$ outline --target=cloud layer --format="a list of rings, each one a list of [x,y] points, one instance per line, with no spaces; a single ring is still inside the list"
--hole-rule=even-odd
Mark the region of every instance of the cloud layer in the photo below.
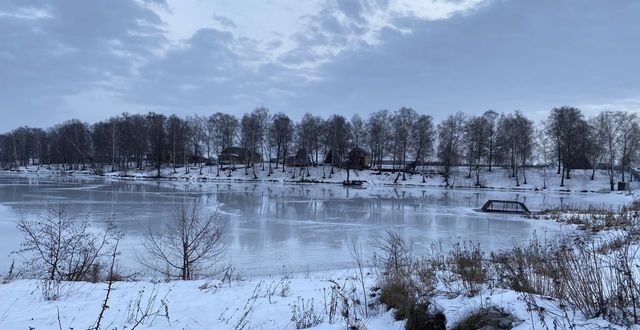
[[[634,111],[640,94],[639,77],[640,38],[640,5],[636,1],[598,2],[544,0],[533,2],[506,0],[438,0],[424,1],[394,0],[320,0],[291,5],[289,1],[176,1],[70,1],[7,0],[0,4],[0,87],[0,112],[3,116],[0,132],[22,125],[47,126],[72,117],[94,122],[120,112],[160,111],[181,114],[222,112],[241,113],[260,105],[300,118],[305,111],[326,115],[337,112],[348,115],[355,113],[364,114],[382,108],[396,109],[405,104],[439,119],[458,110],[471,113],[493,108],[502,111],[521,109],[538,119],[553,105],[573,104],[590,109],[619,107]]]

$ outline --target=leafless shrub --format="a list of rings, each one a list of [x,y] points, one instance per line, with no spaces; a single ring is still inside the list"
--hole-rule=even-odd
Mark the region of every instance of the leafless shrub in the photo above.
[[[406,243],[398,234],[388,231],[385,239],[376,243],[381,253],[379,260],[380,275],[378,279],[378,292],[372,297],[377,297],[379,302],[383,304],[389,309],[394,309],[396,320],[407,320],[404,326],[408,329],[420,329],[424,328],[435,329],[444,329],[446,322],[444,315],[436,308],[431,299],[436,283],[436,271],[438,262],[427,259],[414,259],[411,255],[411,245]]]
[[[554,297],[562,301],[561,306],[569,306],[583,314],[586,318],[602,317],[612,322],[623,325],[640,324],[640,278],[638,278],[636,261],[639,249],[636,238],[632,237],[630,233],[625,231],[618,235],[612,235],[603,241],[578,239],[564,239],[554,242],[543,244],[533,239],[527,246],[517,247],[512,250],[492,255],[491,261],[499,285],[503,285],[517,291]],[[562,314],[557,319],[567,319]]]
[[[364,328],[365,315],[364,312],[368,306],[364,306],[356,288],[353,284],[349,285],[348,279],[341,285],[337,282],[333,280],[329,280],[332,283],[331,287],[329,303],[327,306],[326,296],[325,299],[325,310],[329,317],[329,322],[333,323],[339,313],[345,323],[347,329],[355,330]]]
[[[201,276],[223,273],[225,269],[220,269],[219,265],[224,254],[225,246],[223,239],[225,225],[220,214],[216,212],[204,216],[200,212],[200,205],[196,203],[183,203],[177,208],[174,218],[157,234],[150,223],[147,227],[143,237],[143,247],[149,256],[138,256],[138,260],[147,267],[155,271],[163,274],[169,279],[191,280]]]
[[[12,260],[11,264],[6,274],[2,275],[0,282],[0,283],[5,284],[6,284],[12,281],[19,276],[19,271],[16,270],[15,264],[15,260]]]
[[[530,314],[531,323],[536,323],[537,320],[542,325],[542,329],[568,329],[572,330],[578,328],[575,319],[575,312],[571,310],[565,305],[554,299],[537,296],[528,293],[524,293],[520,296],[525,303]]]
[[[501,308],[496,306],[491,305],[489,306],[482,306],[479,308],[470,312],[461,320],[456,323],[452,328],[453,330],[482,329],[511,329],[522,322],[508,312]]]
[[[291,291],[290,286],[291,281],[287,279],[280,279],[282,280],[272,282],[267,288],[265,293],[263,297],[267,298],[270,304],[276,303],[272,298],[276,296],[283,297],[288,297]]]
[[[97,265],[103,257],[108,256],[107,247],[120,235],[112,222],[108,222],[104,230],[94,231],[91,227],[88,217],[82,217],[68,213],[63,204],[46,208],[48,209],[43,213],[31,219],[21,214],[18,224],[18,229],[24,236],[24,240],[21,244],[21,248],[16,252],[27,259],[27,271],[35,276],[42,277],[53,283],[61,281],[76,281],[87,280],[93,267]]]
[[[555,294],[568,302],[588,317],[595,317],[605,315],[608,308],[607,295],[604,282],[604,273],[600,267],[604,267],[603,263],[592,242],[587,243],[580,240],[570,246],[561,246],[559,250],[555,251],[554,257],[557,261],[556,271],[559,276],[558,280],[560,283],[559,290]]]
[[[640,324],[640,279],[637,272],[638,270],[637,260],[640,247],[633,244],[631,239],[621,239],[622,244],[610,254],[610,259],[607,261],[610,274],[605,282],[609,284],[608,290],[610,295],[609,301],[615,310],[610,312],[609,318],[617,323],[626,325],[635,324]]]
[[[305,302],[304,298],[298,297],[297,303],[291,306],[292,310],[292,316],[291,321],[295,323],[296,329],[305,329],[313,327],[318,325],[323,322],[323,317],[315,311],[314,307],[314,303],[313,299]]]
[[[374,261],[380,270],[383,277],[390,278],[401,277],[405,277],[410,273],[410,269],[413,261],[412,256],[412,246],[403,240],[397,232],[387,231],[385,237],[374,242],[374,246],[381,252]]]
[[[559,274],[553,271],[557,269],[557,263],[553,257],[556,250],[558,250],[561,243],[557,242],[549,242],[544,244],[535,237],[523,246],[517,246],[510,250],[500,252],[492,253],[490,257],[490,262],[494,272],[495,276],[496,285],[509,288],[519,292],[542,294],[543,295],[551,295],[558,290],[559,280]]]
[[[116,241],[114,245],[110,267],[109,273],[107,277],[109,278],[105,296],[105,298],[102,303],[100,312],[96,321],[95,326],[91,329],[99,330],[100,328],[101,322],[104,316],[105,311],[109,308],[108,304],[110,295],[111,294],[115,276],[112,275],[114,271],[117,256],[118,252],[118,245],[119,241]]]
[[[365,283],[364,260],[362,246],[358,244],[355,239],[350,242],[349,249],[352,259],[356,268],[356,278],[360,287],[362,296],[364,301],[364,317],[367,318],[368,316],[368,310],[367,293]]]
[[[233,329],[238,330],[251,329],[251,317],[255,308],[256,302],[259,296],[259,292],[261,291],[261,287],[263,282],[261,281],[254,289],[252,294],[247,300],[240,315],[234,324]]]
[[[470,242],[465,242],[461,244],[459,243],[455,243],[450,253],[450,261],[451,271],[459,276],[465,291],[469,296],[474,296],[479,292],[482,284],[486,283],[487,279],[487,270],[483,260],[483,254],[480,248],[479,244],[474,244]]]
[[[164,318],[169,326],[171,325],[169,313],[169,307],[167,297],[170,291],[165,294],[165,296],[158,301],[158,290],[155,285],[146,297],[144,288],[138,292],[137,297],[129,302],[127,310],[127,324],[131,325],[130,329],[133,330],[140,326],[149,324],[150,325],[158,318]]]
[[[331,285],[331,290],[327,291],[326,288],[323,288],[324,306],[324,312],[328,317],[328,321],[331,325],[336,321],[338,313],[339,296],[338,291],[339,285]]]

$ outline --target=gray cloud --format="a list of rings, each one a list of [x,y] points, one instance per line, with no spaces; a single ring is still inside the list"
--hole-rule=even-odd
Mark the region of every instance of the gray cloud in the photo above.
[[[496,1],[470,15],[459,15],[445,21],[426,21],[406,18],[394,22],[399,26],[410,28],[413,33],[406,35],[391,29],[381,31],[382,44],[364,47],[345,53],[322,67],[321,72],[327,78],[308,87],[307,97],[299,100],[315,111],[347,113],[368,112],[384,107],[395,109],[403,105],[409,105],[440,118],[453,111],[480,112],[490,108],[497,108],[502,111],[547,109],[554,105],[587,103],[599,100],[622,98],[640,94],[636,77],[640,74],[640,65],[634,58],[640,57],[640,44],[634,41],[640,34],[640,26],[634,22],[640,13],[640,4],[632,1],[618,2],[615,6],[605,2],[549,1],[532,2],[510,1]],[[312,95],[332,96],[317,100]]]
[[[639,99],[640,51],[640,25],[635,21],[640,15],[640,4],[634,1],[598,2],[544,0],[533,2],[495,0],[472,11],[437,20],[427,20],[404,15],[389,18],[374,34],[378,42],[365,40],[372,32],[372,13],[389,7],[388,1],[331,1],[316,14],[304,17],[304,29],[275,40],[264,41],[235,35],[233,18],[212,14],[220,29],[205,27],[177,45],[169,46],[161,19],[143,3],[132,1],[10,1],[0,3],[0,53],[2,114],[9,114],[0,126],[0,132],[21,125],[48,125],[76,116],[86,120],[105,118],[122,111],[162,111],[183,114],[222,111],[240,113],[261,105],[299,117],[307,111],[323,115],[365,113],[382,108],[394,109],[407,105],[440,119],[453,111],[480,112],[487,109],[537,111],[561,104],[589,105],[590,112],[597,104],[616,105],[616,100]],[[277,58],[271,54],[289,41],[295,46]],[[153,5],[168,6],[162,0]],[[637,103],[625,102],[627,109]]]
[[[3,101],[0,111],[14,114],[9,123],[13,125],[29,124],[34,122],[34,118],[43,117],[38,122],[50,124],[50,120],[68,119],[59,109],[63,105],[65,96],[90,88],[109,88],[110,82],[116,78],[130,76],[137,65],[150,57],[155,50],[162,46],[164,39],[160,20],[154,13],[131,1],[103,1],[95,2],[62,0],[53,2],[45,1],[10,1],[2,11],[17,12],[26,9],[47,12],[46,17],[31,19],[9,16],[0,17],[0,30],[5,31],[0,36],[0,64],[4,76],[0,96]],[[32,116],[24,116],[25,112]]]

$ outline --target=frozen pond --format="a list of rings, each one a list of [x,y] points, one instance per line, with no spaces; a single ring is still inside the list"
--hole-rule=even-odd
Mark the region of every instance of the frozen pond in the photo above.
[[[9,253],[17,248],[21,238],[15,224],[19,213],[31,214],[42,210],[48,204],[61,202],[78,214],[90,213],[95,221],[114,216],[119,229],[125,232],[121,261],[127,268],[136,267],[133,255],[139,248],[140,233],[145,224],[166,221],[170,218],[175,207],[185,200],[199,200],[207,208],[219,208],[228,219],[228,257],[241,274],[281,273],[283,265],[290,271],[323,270],[351,267],[351,262],[347,244],[355,238],[365,246],[386,229],[397,231],[406,239],[413,240],[415,254],[424,253],[432,242],[442,241],[446,249],[456,239],[476,241],[486,250],[506,248],[531,238],[534,232],[543,237],[553,237],[562,231],[561,227],[549,222],[525,220],[517,216],[487,214],[476,212],[487,199],[507,199],[523,201],[533,210],[560,204],[602,204],[614,206],[627,202],[626,198],[616,195],[460,190],[448,190],[437,188],[418,188],[370,187],[366,189],[349,189],[336,185],[305,185],[270,183],[222,183],[188,184],[165,182],[113,182],[101,179],[55,178],[31,178],[8,176],[0,176],[0,272],[4,272],[14,257]]]

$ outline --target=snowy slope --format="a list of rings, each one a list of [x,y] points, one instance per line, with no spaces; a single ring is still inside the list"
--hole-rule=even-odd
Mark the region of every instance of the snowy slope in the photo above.
[[[201,174],[199,167],[193,166],[188,169],[166,167],[161,170],[161,180],[175,180],[189,182],[299,182],[303,180],[310,183],[340,184],[347,179],[347,174],[345,169],[334,168],[334,174],[330,174],[331,168],[327,166],[310,167],[304,171],[300,168],[286,167],[284,173],[281,167],[273,170],[272,174],[268,175],[267,164],[264,169],[257,163],[254,176],[252,168],[245,172],[244,168],[239,167],[233,170],[221,171],[218,177],[216,167],[204,167]],[[540,168],[531,168],[526,171],[527,181],[526,185],[521,173],[518,187],[515,179],[509,175],[510,169],[496,168],[491,172],[483,170],[480,175],[481,188],[508,190],[537,190],[579,192],[608,192],[610,188],[606,171],[597,169],[594,180],[590,179],[592,170],[576,170],[572,171],[571,179],[565,180],[564,186],[560,186],[561,176],[555,172],[554,168],[547,168],[546,171]],[[402,176],[396,181],[398,173],[385,172],[380,174],[375,170],[350,171],[350,180],[365,180],[367,186],[444,187],[445,183],[443,176],[437,173],[440,169],[436,167],[424,169],[430,173],[423,178],[421,174],[406,175],[406,180],[402,180]],[[152,169],[123,171],[105,172],[104,176],[116,180],[155,180],[156,171]],[[57,171],[54,167],[50,170],[46,167],[37,168],[33,166],[8,173],[28,175],[57,175],[94,176],[93,171]],[[470,188],[477,189],[475,174],[468,178],[468,167],[457,167],[452,170],[450,184],[457,188]],[[637,182],[632,182],[630,188],[635,189],[640,186]],[[616,174],[615,182],[620,181],[620,175]]]
[[[147,329],[236,329],[245,324],[245,329],[296,329],[296,324],[292,319],[294,306],[299,306],[304,301],[307,313],[312,304],[317,323],[315,329],[344,329],[347,323],[339,314],[331,321],[329,316],[330,296],[332,281],[348,288],[354,287],[361,298],[362,294],[353,278],[354,270],[330,273],[318,273],[256,278],[225,283],[216,281],[136,282],[118,282],[114,284],[102,324],[102,329],[124,329],[133,327],[142,313],[137,310],[139,300],[141,309],[157,314],[145,319],[138,328]],[[42,298],[41,290],[42,282],[35,280],[18,280],[5,284],[0,284],[0,329],[58,329],[58,321],[62,329],[86,329],[95,325],[105,296],[107,284],[77,283],[64,283],[62,297],[56,301],[47,301]],[[449,327],[466,315],[482,306],[493,305],[501,307],[523,322],[514,329],[544,328],[556,322],[559,328],[569,327],[567,320],[558,316],[564,313],[557,301],[537,296],[528,297],[547,310],[544,319],[527,309],[524,294],[504,289],[484,290],[476,297],[438,295],[434,299],[439,308],[444,311]],[[404,329],[404,321],[395,321],[392,312],[380,308],[369,311],[370,315],[359,323],[367,329]],[[578,312],[570,311],[568,316],[577,329],[592,329],[596,328],[623,329],[600,319],[585,320]],[[373,284],[372,276],[366,276],[367,288]]]

